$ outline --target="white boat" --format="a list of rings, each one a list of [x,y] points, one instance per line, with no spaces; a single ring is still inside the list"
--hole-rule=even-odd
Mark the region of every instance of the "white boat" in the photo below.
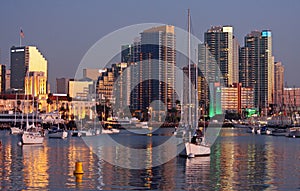
[[[81,132],[75,129],[76,130],[72,130],[71,132],[71,136],[74,137],[81,137]]]
[[[300,136],[300,128],[298,125],[297,127],[293,127],[289,128],[288,129],[286,133],[286,137],[288,137],[299,138]]]
[[[65,125],[66,124],[61,124],[59,123],[57,124],[50,127],[52,128],[48,129],[48,137],[51,138],[59,138],[63,139],[68,137],[68,132],[65,130],[67,129]],[[60,127],[63,126],[63,128]]]
[[[53,126],[49,131],[48,129],[48,137],[51,138],[59,138],[63,139],[68,137],[68,132],[66,130],[62,129],[61,129],[58,127]]]
[[[28,125],[27,123],[25,131],[23,132],[22,139],[22,144],[42,144],[44,140],[44,137],[40,130],[35,126],[33,125]]]
[[[11,134],[15,135],[19,134],[23,134],[23,130],[17,127],[10,127]]]
[[[148,122],[137,122],[136,124],[135,122],[135,127],[138,128],[143,128],[147,129],[148,127]]]
[[[206,144],[205,137],[205,126],[204,124],[203,133],[198,128],[198,109],[196,106],[195,111],[195,113],[197,121],[193,123],[192,122],[192,115],[191,110],[189,110],[188,115],[189,115],[188,122],[188,127],[186,130],[185,137],[183,138],[183,142],[178,145],[178,147],[183,150],[179,153],[182,157],[183,156],[191,158],[201,156],[206,156],[210,155],[211,151],[210,146]],[[188,56],[190,57],[190,11],[188,9],[188,35],[189,39],[188,46]],[[189,79],[188,95],[189,93],[189,100],[188,104],[192,104],[191,99],[191,93],[192,95],[191,86],[192,88],[191,83]],[[191,76],[191,72],[190,68],[191,68],[190,58],[189,58],[188,57],[189,75],[190,76]],[[196,66],[196,73],[196,77],[198,74],[198,66]],[[194,129],[195,132],[192,139],[191,134]],[[198,92],[197,89],[197,85],[196,87],[196,91],[194,92]],[[197,84],[197,77],[195,83]],[[201,132],[201,136],[199,133]]]
[[[185,145],[185,149],[179,154],[182,156],[186,156],[190,158],[202,156],[209,156],[211,152],[210,147],[208,146],[203,145],[199,144],[199,145],[191,143],[192,142],[186,142],[184,143]]]

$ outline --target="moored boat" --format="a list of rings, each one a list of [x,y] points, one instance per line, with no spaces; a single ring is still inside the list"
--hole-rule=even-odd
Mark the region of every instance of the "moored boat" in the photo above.
[[[23,134],[23,130],[17,127],[10,127],[10,130],[11,134],[15,135],[19,134]]]
[[[23,132],[21,140],[22,144],[42,144],[44,140],[44,137],[40,130],[38,129],[39,128],[33,125],[28,125],[28,123],[24,132]]]
[[[292,127],[288,129],[286,134],[286,138],[287,137],[299,138],[300,136],[300,127]]]

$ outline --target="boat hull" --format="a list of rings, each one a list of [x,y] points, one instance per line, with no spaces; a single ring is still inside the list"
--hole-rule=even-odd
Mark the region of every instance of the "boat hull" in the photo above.
[[[18,134],[23,134],[23,130],[19,129],[21,128],[14,127],[9,128],[11,129],[11,134],[17,135]]]
[[[61,132],[57,132],[48,134],[48,137],[51,138],[63,138],[61,139],[67,138],[68,134],[68,132],[64,131],[59,131]]]
[[[188,142],[183,142],[184,146],[183,148],[184,148],[180,153],[179,155],[182,156],[188,157],[192,156],[197,157],[205,156],[209,156],[211,152],[210,147],[205,145],[199,144],[195,144]],[[183,147],[181,145],[180,148],[182,148]]]
[[[43,144],[44,138],[39,132],[27,132],[25,131],[22,136],[22,144]]]

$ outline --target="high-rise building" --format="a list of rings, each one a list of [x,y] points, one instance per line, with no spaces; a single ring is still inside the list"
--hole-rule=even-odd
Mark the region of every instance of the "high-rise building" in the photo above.
[[[0,93],[3,93],[6,89],[6,66],[1,64],[0,65]]]
[[[113,95],[115,99],[115,103],[117,103],[115,106],[115,110],[118,114],[118,116],[124,116],[125,112],[124,110],[130,106],[130,102],[131,84],[131,68],[129,67],[130,63],[124,63],[120,62],[122,63],[117,63],[112,65],[112,70],[114,78]]]
[[[113,93],[114,79],[114,75],[112,69],[113,68],[107,68],[99,70],[100,74],[98,78],[97,85],[97,94],[98,94],[100,99],[108,100],[114,103],[115,102],[113,99]]]
[[[274,79],[274,58],[272,54],[272,34],[270,30],[265,30],[261,31],[254,31],[249,34],[245,37],[245,47],[241,48],[240,53],[240,80],[243,85],[244,86],[254,87],[254,101],[255,107],[262,109],[266,109],[270,106],[268,105],[273,103]]]
[[[204,37],[204,41],[208,48],[208,49],[215,60],[220,69],[221,73],[220,80],[224,81],[224,85],[227,86],[237,82],[238,78],[237,68],[238,66],[237,57],[238,59],[238,44],[237,40],[233,37],[233,26],[213,26],[205,33]]]
[[[274,104],[278,107],[276,108],[280,108],[280,107],[283,103],[284,84],[284,67],[281,62],[275,62],[274,67],[274,89],[277,91],[274,91]]]
[[[48,75],[48,70],[47,61],[39,50],[34,46],[30,46],[14,47],[14,46],[10,49],[11,53],[11,82],[10,84],[11,88],[21,89],[26,91],[25,88],[25,80],[26,74],[28,77],[28,72],[42,72],[46,80]]]
[[[166,25],[155,27],[145,30],[141,34],[140,43],[135,42],[132,61],[137,63],[136,66],[132,65],[135,71],[131,72],[133,76],[132,80],[137,86],[137,81],[139,85],[134,88],[133,93],[134,97],[130,100],[137,102],[133,105],[137,107],[133,109],[141,109],[141,110],[149,108],[151,103],[156,100],[161,100],[158,104],[152,108],[153,114],[157,110],[163,110],[161,102],[162,102],[170,109],[175,106],[175,97],[174,93],[175,81],[175,60],[176,56],[175,49],[175,35],[174,26]]]
[[[234,35],[233,37],[233,53],[232,51],[233,56],[232,63],[233,61],[232,67],[232,71],[233,75],[232,79],[232,83],[239,83],[239,52],[240,46],[238,40]]]
[[[141,45],[141,41],[140,37],[136,37],[138,38],[135,38],[133,44],[127,45],[123,45],[121,48],[121,62],[123,63],[127,63],[128,67],[130,67],[130,69],[126,68],[130,74],[130,87],[132,87],[132,89],[130,93],[130,108],[134,110],[138,110],[142,108],[141,96],[142,92],[142,84],[141,86],[140,82],[142,79],[141,70],[142,72],[142,67],[140,67],[140,65],[139,61],[142,60]]]

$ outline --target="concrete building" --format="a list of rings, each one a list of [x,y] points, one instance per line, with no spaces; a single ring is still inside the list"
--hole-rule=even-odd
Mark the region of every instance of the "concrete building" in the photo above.
[[[11,59],[11,79],[10,84],[11,88],[21,89],[25,90],[25,78],[28,73],[26,72],[43,72],[43,74],[45,78],[47,84],[48,71],[48,65],[47,61],[40,51],[34,46],[30,46],[14,47],[14,46],[10,49]]]
[[[238,77],[237,69],[238,65],[237,59],[238,55],[238,43],[236,39],[234,38],[233,33],[233,27],[231,26],[213,26],[206,32],[205,33],[204,37],[204,41],[207,46],[210,53],[214,58],[221,71],[220,81],[224,81],[224,86],[228,86],[234,83],[237,83]]]
[[[0,64],[0,93],[3,93],[6,89],[6,66],[2,64]]]
[[[279,108],[283,103],[284,85],[284,67],[281,62],[275,62],[274,67],[274,89],[277,91],[274,91],[274,103],[276,106],[276,108]]]
[[[283,103],[279,108],[280,111],[283,111],[288,114],[296,111],[300,111],[300,88],[296,88],[296,87],[291,88],[285,87],[284,90],[283,99],[282,101]]]
[[[99,69],[95,69],[88,68],[84,69],[83,70],[83,78],[89,78],[94,81],[96,81],[98,79],[99,75]]]
[[[242,83],[235,83],[230,87],[222,87],[221,90],[221,100],[222,110],[223,112],[228,111],[232,111],[240,113],[244,110],[248,108],[252,108],[254,107],[253,98],[253,88],[246,87],[242,87]]]
[[[254,87],[254,101],[255,107],[266,110],[273,102],[274,80],[274,58],[272,54],[272,32],[269,30],[264,30],[262,31],[253,31],[245,36],[245,47],[241,49],[240,64],[240,82],[246,87]]]
[[[68,94],[69,92],[69,83],[70,79],[66,78],[56,78],[56,93],[63,94]]]
[[[166,105],[168,109],[175,107],[175,97],[173,87],[175,87],[175,61],[176,57],[175,46],[175,35],[174,26],[165,25],[163,26],[155,27],[145,30],[141,34],[141,55],[142,60],[139,60],[142,68],[141,72],[142,89],[142,93],[140,101],[142,102],[142,109],[146,109],[150,107],[150,103],[156,100],[160,100],[160,102],[152,108],[154,112],[157,111],[165,110],[161,103],[162,101]]]
[[[10,69],[6,69],[5,80],[5,90],[11,89],[10,88],[10,84],[11,78],[10,80],[11,76],[11,70]]]
[[[88,100],[90,92],[90,87],[93,86],[94,83],[93,82],[91,79],[84,79],[80,80],[70,80],[69,83],[69,96],[75,100]]]
[[[113,103],[114,103],[113,94],[114,76],[112,69],[113,68],[106,68],[100,70],[100,76],[98,77],[97,86],[97,94],[99,95],[99,99],[104,100],[108,100]]]
[[[25,90],[26,94],[31,95],[35,97],[42,97],[40,96],[46,97],[47,91],[47,79],[43,72],[29,72],[29,76],[28,74],[25,78]]]

